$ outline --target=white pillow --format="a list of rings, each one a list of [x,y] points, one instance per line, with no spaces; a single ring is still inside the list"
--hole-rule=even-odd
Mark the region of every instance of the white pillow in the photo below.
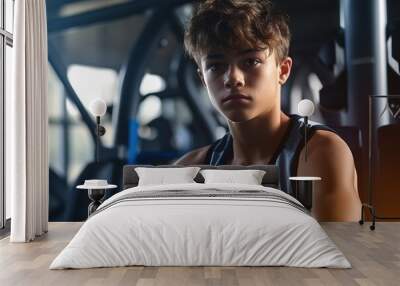
[[[194,179],[200,169],[199,167],[188,167],[166,168],[158,168],[136,167],[135,170],[139,177],[138,186],[152,185],[175,184],[191,183],[195,183]]]
[[[266,172],[262,170],[255,170],[251,169],[245,170],[225,170],[209,169],[201,170],[200,172],[204,178],[206,183],[227,183],[244,184],[257,185],[261,185],[263,177]]]

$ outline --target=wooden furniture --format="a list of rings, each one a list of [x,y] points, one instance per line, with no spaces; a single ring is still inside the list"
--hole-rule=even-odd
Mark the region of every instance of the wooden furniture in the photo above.
[[[398,273],[400,273],[400,222],[378,222],[379,226],[376,231],[371,232],[367,226],[361,226],[356,223],[321,223],[326,232],[342,251],[351,263],[354,268],[345,270],[341,269],[322,269],[275,267],[141,267],[143,266],[74,270],[48,270],[49,265],[52,261],[66,245],[78,230],[82,223],[49,223],[49,232],[31,243],[10,243],[8,238],[0,240],[0,285],[68,285],[135,285],[139,286],[166,285],[170,286],[191,285],[235,285],[239,286],[286,285],[381,285],[389,286],[398,284]]]

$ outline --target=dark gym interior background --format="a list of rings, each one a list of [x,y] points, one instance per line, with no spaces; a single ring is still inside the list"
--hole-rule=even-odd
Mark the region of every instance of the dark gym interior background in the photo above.
[[[197,76],[195,65],[184,53],[182,42],[185,22],[196,1],[174,0],[47,0],[49,71],[50,221],[64,221],[83,220],[86,216],[88,201],[87,194],[74,189],[87,178],[103,178],[121,187],[122,169],[123,164],[169,164],[189,150],[209,144],[223,135],[226,130],[223,119],[213,110]],[[398,119],[400,107],[400,88],[400,0],[280,0],[273,3],[289,15],[292,38],[290,56],[295,60],[291,76],[282,93],[282,109],[287,113],[297,113],[297,103],[304,98],[311,99],[317,107],[312,119],[335,128],[352,150],[358,174],[360,196],[363,202],[373,201],[379,216],[399,216],[400,190],[396,177],[400,170],[400,129]],[[90,102],[99,96],[107,103],[107,114],[101,119],[107,134],[101,138],[100,163],[94,163],[95,121],[88,109]],[[391,97],[372,97],[378,95]]]

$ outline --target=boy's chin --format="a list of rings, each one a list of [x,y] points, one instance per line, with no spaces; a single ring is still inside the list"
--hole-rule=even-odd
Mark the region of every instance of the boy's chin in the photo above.
[[[254,114],[238,113],[234,113],[236,114],[225,114],[225,118],[230,121],[234,123],[241,123],[246,122],[255,118]]]

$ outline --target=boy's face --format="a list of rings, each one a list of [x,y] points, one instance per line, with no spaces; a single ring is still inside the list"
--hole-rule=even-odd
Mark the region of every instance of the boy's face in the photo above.
[[[290,58],[286,58],[282,62],[278,64],[276,58],[275,53],[267,50],[244,49],[229,51],[213,51],[201,57],[199,61],[199,74],[207,90],[212,103],[228,120],[235,122],[243,122],[254,118],[262,114],[268,113],[277,109],[280,110],[280,97],[281,85],[285,83],[289,75],[292,62]]]

